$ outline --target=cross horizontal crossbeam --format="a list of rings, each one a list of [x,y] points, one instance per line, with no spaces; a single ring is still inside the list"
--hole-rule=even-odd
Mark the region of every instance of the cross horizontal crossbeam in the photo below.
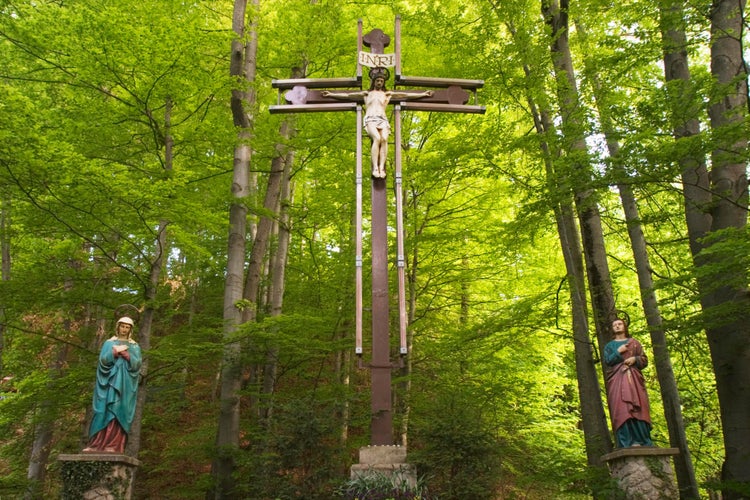
[[[440,103],[420,102],[409,102],[405,101],[401,103],[401,108],[405,110],[435,112],[451,112],[458,113],[481,114],[485,114],[485,107],[476,105],[461,105]]]
[[[325,112],[346,111],[356,111],[358,103],[354,102],[339,102],[337,103],[307,104],[298,104],[276,105],[269,106],[269,112],[272,114],[287,113]]]
[[[272,88],[281,89],[291,89],[297,86],[309,88],[361,88],[361,78],[321,78],[317,79],[309,78],[301,79],[276,79],[272,80]]]
[[[414,86],[440,88],[446,88],[456,86],[466,89],[475,90],[483,87],[485,81],[481,80],[461,79],[445,78],[423,77],[414,77],[401,75],[396,77],[395,81],[395,85]]]
[[[314,89],[337,88],[361,88],[361,82],[355,78],[328,78],[324,79],[296,79],[274,80],[271,85],[279,90],[277,104],[268,107],[271,114],[286,113],[349,111],[356,111],[356,104],[363,102],[363,97],[352,97],[351,101],[346,102],[323,95],[323,91]],[[439,88],[429,97],[420,97],[419,101],[407,101],[408,97],[400,97],[393,95],[391,103],[401,103],[403,109],[418,111],[482,114],[486,111],[484,106],[466,104],[472,99],[477,102],[476,90],[483,85],[483,80],[472,80],[420,77],[401,77],[397,84],[404,85]],[[413,90],[403,89],[398,92],[404,94],[422,94],[424,90]]]

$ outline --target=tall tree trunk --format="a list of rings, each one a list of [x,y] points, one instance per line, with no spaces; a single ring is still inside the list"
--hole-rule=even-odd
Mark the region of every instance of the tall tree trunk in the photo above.
[[[46,472],[52,445],[56,415],[59,410],[50,398],[44,398],[37,406],[33,431],[34,435],[27,473],[27,478],[29,482],[28,488],[24,495],[24,499],[35,499],[42,498]],[[49,381],[47,385],[47,390],[52,391],[57,382],[63,375],[63,368],[66,364],[69,347],[66,343],[58,347],[56,359],[48,371]],[[65,321],[64,329],[69,332],[70,326],[70,321]]]
[[[612,443],[601,397],[602,392],[595,364],[597,359],[601,359],[601,355],[597,357],[589,333],[584,266],[581,245],[581,236],[576,225],[572,202],[555,202],[554,212],[567,274],[567,281],[570,293],[572,319],[574,352],[579,400],[588,467],[595,473],[591,484],[595,499],[599,497],[599,484],[608,481],[609,473],[606,465],[602,463],[601,457],[612,450]],[[534,121],[535,129],[540,138],[540,147],[544,160],[548,185],[553,193],[560,184],[564,186],[571,182],[554,169],[553,159],[560,156],[560,145],[555,145],[553,149],[546,137],[557,137],[549,112],[540,111],[530,92],[527,92],[527,101]],[[533,76],[530,68],[525,64],[523,70],[527,76]],[[542,14],[548,13],[549,6],[542,4]],[[515,35],[515,27],[510,23],[508,28]],[[569,193],[563,193],[562,200],[567,197]]]
[[[596,194],[590,187],[592,173],[585,140],[586,127],[577,88],[568,39],[568,1],[564,0],[558,4],[556,0],[543,0],[542,11],[551,30],[551,53],[557,84],[558,98],[562,122],[562,132],[565,143],[564,150],[568,151],[570,164],[566,173],[556,169],[550,174],[573,192],[577,215],[580,225],[582,248],[599,346],[599,359],[603,359],[603,348],[611,337],[609,325],[615,308]],[[602,434],[601,420],[604,415],[600,393],[596,395],[596,401],[591,401],[593,393],[582,394],[582,408],[597,412],[591,423],[592,428],[587,439],[589,464],[601,462],[600,457],[613,449],[608,432],[606,440]],[[567,220],[565,206],[558,216],[558,225],[562,224],[561,237],[565,253],[565,246],[574,251],[571,222]],[[584,337],[575,339],[577,363],[587,363],[588,354],[582,352],[583,359],[579,359],[579,345],[584,341]],[[581,283],[575,281],[572,293],[575,301],[578,291],[583,289]],[[574,303],[574,322],[577,314],[584,314]],[[577,256],[571,254],[572,263],[568,267],[577,265]],[[574,280],[578,275],[578,270],[572,267]],[[580,334],[584,333],[584,326],[579,324]],[[598,485],[593,485],[596,496]],[[588,367],[584,365],[582,371],[587,372]],[[587,385],[593,383],[588,380],[583,380]],[[602,453],[595,458],[594,453]],[[606,428],[606,417],[603,426]]]
[[[341,349],[337,351],[335,361],[335,368],[336,378],[342,387],[348,390],[351,385],[351,374],[355,366],[352,362],[353,349]],[[350,417],[351,413],[351,406],[348,398],[341,398],[337,414],[340,424],[340,440],[341,446],[346,447],[348,442]],[[337,342],[344,341],[353,337],[353,331],[355,328],[353,318],[346,317],[342,322],[341,328],[338,329]],[[357,224],[355,210],[352,209],[350,224],[351,241],[355,241]],[[354,282],[352,288],[346,296],[351,297],[350,301],[356,308],[356,302],[354,288]],[[348,251],[345,254],[349,260],[354,261],[354,252],[349,253],[353,247],[347,247]],[[350,312],[354,315],[354,308]]]
[[[585,139],[586,121],[579,98],[568,38],[569,29],[568,20],[568,0],[542,0],[542,12],[551,30],[551,55],[556,77],[558,98],[562,123],[562,132],[566,145],[564,149],[568,152],[571,172],[568,177],[569,185],[574,195],[576,209],[580,225],[589,289],[599,345],[599,355],[601,360],[604,346],[611,338],[610,330],[611,316],[615,308],[596,193],[590,186],[592,172]]]
[[[142,316],[138,325],[137,340],[144,355],[140,371],[141,377],[137,398],[135,414],[126,446],[126,454],[135,457],[139,455],[141,440],[142,417],[146,400],[146,389],[149,364],[149,359],[148,355],[155,311],[154,303],[164,267],[166,263],[166,257],[170,252],[168,245],[167,231],[170,221],[161,218],[156,234],[154,256],[150,264],[149,277],[144,292],[145,307]],[[173,102],[168,96],[165,101],[164,130],[164,135],[163,139],[165,147],[164,158],[164,175],[168,178],[172,175],[174,159],[173,147],[174,139],[171,133],[171,117]]]
[[[742,54],[742,38],[745,1],[715,0],[711,10],[711,71],[717,85],[717,94],[710,103],[709,114],[713,135],[717,140],[712,155],[710,176],[707,171],[706,162],[699,148],[680,147],[683,191],[690,246],[698,276],[698,284],[706,331],[717,385],[725,449],[725,460],[722,471],[725,499],[746,498],[750,489],[750,406],[750,326],[746,270],[734,257],[703,251],[720,242],[711,233],[727,229],[744,229],[747,221],[747,181],[745,160],[747,144],[747,134],[743,124],[747,113],[747,77]],[[698,118],[699,108],[692,89],[687,53],[687,40],[684,32],[682,3],[672,0],[661,7],[661,26],[664,50],[665,77],[669,86],[675,139],[678,143],[687,143],[700,133]],[[716,263],[721,271],[714,271]]]
[[[247,275],[245,283],[243,297],[245,304],[242,313],[242,322],[256,321],[257,316],[258,301],[261,294],[261,289],[264,266],[268,256],[268,250],[275,217],[268,214],[275,214],[279,203],[281,183],[284,171],[284,157],[275,157],[271,163],[271,168],[268,179],[264,203],[265,214],[260,217],[248,263]]]
[[[742,259],[712,251],[703,251],[696,260],[700,274],[706,278],[699,282],[702,306],[706,322],[706,329],[717,385],[726,455],[722,470],[723,492],[726,499],[750,498],[750,381],[750,299],[747,288],[747,270]],[[716,140],[711,159],[710,190],[712,194],[711,215],[711,234],[707,239],[707,250],[720,249],[719,245],[738,230],[744,231],[747,221],[748,195],[747,162],[747,76],[742,43],[745,0],[714,0],[711,11],[711,71],[717,85],[717,94],[710,104],[709,111],[711,127]]]
[[[238,130],[237,143],[235,147],[231,192],[234,199],[229,214],[228,255],[223,304],[224,334],[225,343],[223,351],[220,380],[220,410],[217,425],[217,454],[212,465],[212,472],[215,482],[213,492],[209,496],[217,500],[237,497],[232,476],[235,466],[235,454],[239,447],[239,436],[241,372],[241,343],[231,338],[242,321],[243,282],[247,229],[247,207],[244,200],[250,193],[250,169],[253,116],[252,111],[255,101],[255,94],[251,89],[256,73],[257,34],[254,23],[247,34],[245,29],[247,0],[235,0],[232,25],[236,37],[232,40],[230,74],[236,78],[238,87],[232,91],[231,106],[234,123]],[[251,5],[257,10],[258,0],[251,0]]]
[[[289,220],[289,207],[291,203],[291,174],[294,157],[294,151],[289,149],[283,144],[277,144],[277,156],[272,162],[280,164],[272,167],[272,171],[280,166],[282,170],[280,178],[279,195],[274,211],[279,216],[276,221],[277,245],[271,259],[270,272],[271,280],[269,294],[270,316],[275,317],[282,315],[283,298],[285,286],[285,273],[290,239]],[[267,354],[263,377],[262,393],[267,397],[269,404],[262,416],[266,422],[271,416],[271,396],[274,392],[277,373],[278,348],[274,347]],[[286,140],[294,134],[293,118],[288,117],[281,123],[280,134]],[[302,71],[293,71],[292,78],[302,78]],[[269,178],[269,189],[272,187]]]
[[[554,202],[554,211],[561,248],[564,258],[570,297],[573,328],[573,345],[575,356],[579,399],[588,466],[593,473],[591,487],[595,498],[600,498],[601,491],[609,480],[609,470],[600,458],[612,450],[612,442],[601,396],[602,392],[595,364],[601,355],[597,357],[589,333],[589,325],[586,298],[586,284],[580,234],[576,225],[572,202]],[[558,185],[567,186],[571,183],[567,174],[558,172],[552,159],[560,157],[562,153],[550,115],[544,108],[540,111],[529,89],[526,96],[536,132],[540,138],[539,143],[544,161],[548,184],[553,194],[559,191]],[[558,26],[552,33],[553,41],[560,29],[559,10],[557,6],[542,3],[542,13],[549,24]],[[532,80],[533,75],[529,66],[524,64],[523,69],[527,79]],[[571,188],[559,195],[553,195],[563,200],[569,199]],[[506,23],[510,32],[516,37],[516,30],[512,23]],[[558,50],[553,42],[551,46],[554,59]]]
[[[10,281],[11,263],[10,241],[11,213],[11,207],[10,196],[3,189],[0,209],[0,281]],[[5,377],[3,359],[5,344],[5,308],[0,305],[0,378]]]
[[[654,364],[657,374],[669,437],[671,446],[680,449],[680,454],[674,458],[675,470],[681,499],[698,499],[700,496],[686,436],[679,394],[669,352],[665,333],[652,279],[646,241],[642,229],[636,200],[630,185],[625,182],[618,182],[617,186],[621,199],[634,258],[643,308],[649,329],[654,357]],[[616,157],[619,146],[610,143],[611,154]],[[619,176],[626,176],[624,169],[619,168]]]
[[[284,176],[285,160],[283,156],[275,156],[271,162],[271,167],[268,178],[264,201],[264,214],[259,219],[256,233],[248,261],[246,278],[243,295],[244,307],[242,311],[242,323],[257,321],[259,300],[262,296],[261,292],[264,273],[264,265],[268,260],[268,252],[273,229],[277,216],[281,191],[282,180]],[[260,381],[262,393],[272,390],[273,380],[265,380],[265,374]],[[262,420],[268,416],[269,406],[261,406],[257,409]],[[266,365],[262,365],[252,371],[266,372]],[[262,405],[270,404],[270,400],[265,400]],[[272,355],[269,351],[268,356]]]
[[[657,299],[655,294],[645,238],[641,228],[636,200],[629,185],[624,183],[617,183],[625,215],[638,278],[641,298],[650,334],[654,356],[654,363],[658,378],[671,446],[680,449],[680,454],[674,457],[675,470],[681,499],[698,499],[700,496],[687,440],[681,408],[681,403],[668,348]]]
[[[680,1],[668,0],[660,6],[660,25],[662,40],[665,77],[667,84],[673,127],[673,133],[676,143],[686,145],[674,149],[681,153],[677,160],[680,166],[684,205],[691,254],[695,261],[702,248],[702,238],[710,231],[711,219],[709,208],[711,197],[709,186],[709,177],[705,157],[699,147],[687,147],[700,134],[699,115],[702,106],[692,85],[687,50],[687,38],[684,25],[685,21],[684,4]],[[683,498],[698,498],[694,483],[694,473],[690,484],[687,480],[687,468],[692,464],[684,463],[684,457],[677,457],[675,462],[679,488]],[[670,429],[670,442],[674,444],[672,434]],[[675,443],[683,451],[682,445]]]
[[[596,499],[599,495],[599,484],[607,481],[609,476],[607,466],[601,462],[601,457],[612,450],[612,445],[601,396],[602,391],[600,386],[595,364],[594,348],[590,338],[586,296],[585,276],[580,235],[577,228],[572,203],[555,203],[554,212],[567,274],[567,279],[571,300],[574,351],[578,389],[588,466],[596,473],[592,489]],[[537,132],[542,137],[554,137],[554,127],[547,113],[539,112],[533,101],[529,96],[529,105],[533,115]],[[553,190],[558,177],[554,170],[549,144],[543,138],[540,142],[544,158],[549,186]]]
[[[574,352],[576,363],[576,371],[588,466],[598,472],[597,480],[605,481],[608,476],[606,466],[601,462],[601,457],[612,450],[612,444],[603,406],[593,347],[589,333],[589,326],[585,295],[585,283],[582,251],[580,247],[580,238],[576,227],[573,206],[560,204],[555,207],[555,216],[567,273],[567,279],[571,300]],[[598,482],[591,487],[597,498]]]
[[[422,232],[427,221],[427,216],[422,224],[418,224],[417,214],[422,213],[418,208],[420,201],[420,192],[412,185],[409,196],[405,197],[407,210],[404,215],[407,221],[410,207],[415,225],[411,237],[404,236],[405,240],[414,242],[411,246],[409,259],[405,259],[407,264],[406,275],[407,327],[407,348],[409,355],[405,356],[404,364],[400,369],[400,385],[399,389],[401,396],[399,407],[401,414],[399,432],[399,441],[401,446],[408,447],[408,435],[411,409],[410,394],[412,387],[411,375],[413,371],[413,344],[414,332],[412,326],[416,322],[417,299],[417,278],[420,268],[419,249],[419,236]]]
[[[242,323],[248,323],[256,321],[258,317],[258,310],[262,298],[261,289],[263,281],[264,269],[263,265],[267,260],[271,234],[275,221],[269,214],[276,214],[281,194],[281,182],[284,172],[284,158],[275,157],[271,162],[271,170],[269,174],[263,206],[265,214],[260,217],[253,241],[253,245],[247,265],[247,275],[245,279],[245,286],[242,296],[243,303],[242,316]],[[269,408],[261,405],[258,409],[258,413],[262,420],[267,417]],[[261,365],[252,368],[252,373],[265,372],[266,365]],[[267,381],[261,375],[261,391],[270,390],[266,385]],[[266,401],[262,404],[270,404],[270,401]]]
[[[35,413],[33,430],[34,434],[27,472],[27,477],[29,484],[24,496],[27,499],[34,499],[42,497],[48,462],[53,440],[56,420],[59,413],[59,406],[54,404],[53,392],[58,382],[64,375],[64,368],[67,364],[69,345],[63,343],[56,348],[56,358],[48,369],[48,380],[46,386],[46,396],[38,402]],[[63,286],[65,293],[70,293],[73,289],[75,281],[75,271],[81,268],[82,262],[72,258],[69,262],[71,273],[65,280]],[[71,330],[71,319],[67,318],[63,321],[62,330],[68,334]]]
[[[679,156],[675,159],[680,164],[684,204],[690,247],[693,257],[697,256],[702,248],[701,239],[710,231],[711,219],[709,211],[711,200],[711,194],[709,188],[709,177],[704,153],[695,140],[700,133],[699,116],[703,106],[696,94],[691,78],[687,49],[688,44],[684,26],[685,21],[684,4],[679,0],[666,0],[660,10],[660,25],[662,40],[665,77],[667,85],[674,137],[677,144],[675,150]]]

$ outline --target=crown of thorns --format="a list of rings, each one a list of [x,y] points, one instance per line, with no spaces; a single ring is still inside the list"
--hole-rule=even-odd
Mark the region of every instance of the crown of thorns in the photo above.
[[[375,80],[375,79],[380,77],[387,81],[390,77],[390,71],[386,68],[372,68],[369,72],[369,76],[371,80]]]

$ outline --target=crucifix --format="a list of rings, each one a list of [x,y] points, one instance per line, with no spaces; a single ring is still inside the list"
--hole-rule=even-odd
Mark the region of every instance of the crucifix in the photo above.
[[[371,266],[372,282],[371,309],[372,351],[369,366],[371,373],[371,445],[393,445],[391,386],[391,372],[394,367],[390,353],[389,316],[386,170],[390,123],[386,114],[387,105],[393,104],[394,143],[394,186],[396,201],[396,228],[399,317],[400,358],[408,354],[405,288],[405,262],[403,236],[403,203],[401,157],[401,110],[484,114],[485,108],[476,104],[476,91],[483,86],[483,81],[445,78],[411,77],[401,75],[400,17],[396,16],[394,52],[386,54],[384,49],[390,45],[390,37],[377,28],[362,36],[362,20],[358,21],[358,51],[357,74],[355,78],[290,79],[273,81],[271,85],[279,90],[278,104],[268,108],[271,113],[356,111],[357,130],[355,184],[356,188],[355,325],[355,354],[361,358],[363,354],[362,339],[362,184],[362,132],[363,126],[371,140]],[[391,71],[387,68],[394,68],[394,87],[423,87],[423,89],[386,90]],[[368,91],[362,88],[362,67],[369,68],[370,86]],[[370,48],[370,52],[362,51],[363,44]],[[474,104],[468,104],[472,93]],[[362,114],[363,105],[365,109],[364,120]]]

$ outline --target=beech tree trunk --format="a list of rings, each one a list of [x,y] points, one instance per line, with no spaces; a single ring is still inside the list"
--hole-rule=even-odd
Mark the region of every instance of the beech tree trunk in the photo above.
[[[698,276],[698,284],[706,331],[717,385],[725,449],[725,461],[722,469],[723,499],[747,498],[750,487],[750,415],[750,302],[747,291],[747,270],[735,257],[712,251],[712,247],[728,236],[725,230],[742,230],[746,227],[748,202],[746,166],[747,133],[743,123],[747,114],[747,76],[742,54],[742,39],[745,1],[716,0],[711,7],[711,70],[717,89],[709,107],[710,124],[716,141],[711,158],[711,172],[709,176],[705,158],[698,147],[690,148],[692,138],[700,134],[698,118],[701,102],[694,97],[686,48],[687,42],[683,26],[682,3],[673,1],[661,9],[661,26],[664,50],[665,77],[669,85],[673,119],[673,133],[682,155],[677,158],[681,166],[685,212],[691,251]]]
[[[719,246],[734,234],[744,231],[748,217],[747,141],[747,76],[742,41],[745,0],[714,0],[711,10],[711,72],[717,85],[717,92],[709,107],[710,124],[716,141],[711,157],[710,189],[712,200],[710,212],[711,226],[704,251],[696,256],[703,313],[717,386],[725,447],[725,459],[722,471],[723,495],[725,499],[750,498],[750,381],[750,299],[747,288],[747,270],[742,259],[722,253]]]
[[[211,496],[217,500],[237,498],[232,475],[235,467],[235,454],[239,448],[239,436],[241,372],[241,343],[231,338],[242,321],[243,284],[247,229],[247,207],[244,201],[250,193],[250,171],[253,116],[252,111],[256,98],[251,88],[256,72],[257,35],[254,23],[246,34],[245,26],[248,0],[235,0],[232,25],[235,36],[231,45],[230,74],[237,79],[238,87],[233,90],[230,102],[234,124],[238,129],[237,143],[235,147],[231,192],[234,199],[229,212],[228,258],[223,301],[224,337],[225,341],[220,376],[220,409],[217,425],[216,456],[212,465],[212,472],[215,483]],[[251,0],[251,5],[257,8],[259,0]]]
[[[10,280],[11,263],[10,240],[10,236],[11,204],[9,195],[3,192],[0,202],[0,281],[4,282]],[[4,342],[5,308],[0,304],[0,379],[5,376],[3,361],[3,354],[5,346]]]
[[[588,467],[596,473],[592,486],[594,497],[598,497],[598,484],[607,482],[609,477],[608,467],[601,462],[601,457],[612,450],[612,445],[601,396],[602,392],[595,364],[594,348],[590,338],[586,296],[585,277],[580,235],[577,228],[572,203],[555,203],[554,212],[566,269],[566,279],[570,294],[574,350],[577,384]],[[548,113],[540,112],[532,98],[527,95],[527,100],[533,117],[537,134],[543,138],[540,143],[545,163],[548,184],[553,191],[560,178],[554,169],[552,157],[557,156],[557,152],[553,153],[545,137],[555,137],[554,127]],[[530,70],[525,66],[525,74],[530,75]]]
[[[660,26],[662,38],[665,78],[667,85],[673,125],[673,134],[678,146],[674,150],[680,155],[675,159],[680,164],[684,204],[691,253],[695,258],[702,248],[701,238],[710,231],[711,219],[709,208],[711,197],[706,159],[695,138],[700,134],[699,115],[703,106],[696,94],[692,84],[687,51],[687,37],[684,30],[685,15],[682,1],[675,0],[660,9]]]
[[[610,321],[615,308],[596,194],[591,187],[592,171],[585,140],[586,124],[579,98],[568,38],[569,29],[567,0],[542,0],[542,12],[551,32],[550,50],[556,79],[564,145],[561,150],[566,151],[568,164],[565,173],[554,164],[551,179],[573,193],[577,215],[580,225],[582,248],[599,346],[599,359],[603,359],[603,348],[610,339]],[[612,450],[612,444],[603,410],[601,393],[593,394],[590,371],[595,373],[589,350],[587,324],[583,299],[580,295],[584,285],[579,281],[578,258],[575,254],[578,241],[566,205],[558,207],[556,216],[570,281],[573,304],[574,334],[577,365],[581,364],[579,376],[579,391],[586,389],[586,393],[580,393],[582,411],[593,411],[589,431],[586,437],[588,459],[591,467],[599,466],[603,481],[605,474],[601,464],[601,456]],[[598,484],[592,484],[594,495],[598,497]]]
[[[567,272],[567,281],[570,292],[573,329],[574,352],[576,363],[576,371],[588,465],[594,469],[598,469],[603,479],[608,476],[608,472],[600,458],[612,450],[612,443],[601,398],[602,393],[595,365],[594,351],[589,334],[589,327],[585,293],[585,283],[582,252],[579,244],[580,240],[576,227],[573,206],[558,205],[555,209],[555,215]],[[594,485],[594,496],[598,496]]]
[[[25,499],[33,499],[42,498],[47,467],[50,456],[56,418],[59,410],[50,398],[46,398],[37,405],[34,417],[35,421],[33,428],[34,435],[27,473],[29,484],[24,496]],[[47,385],[47,390],[53,390],[54,385],[64,374],[63,370],[66,365],[69,348],[68,344],[63,344],[58,347],[56,359],[48,371],[50,379]],[[70,327],[70,322],[66,320],[64,328],[67,332]],[[73,286],[66,284],[66,289]]]
[[[596,193],[591,187],[592,172],[585,139],[587,127],[579,97],[569,44],[568,0],[542,0],[542,12],[551,30],[551,55],[556,77],[563,136],[566,143],[563,150],[567,152],[568,169],[567,184],[574,194],[575,205],[580,226],[589,289],[599,345],[599,355],[601,360],[604,346],[611,339],[610,324],[615,307]],[[557,168],[556,176],[563,177]]]
[[[271,221],[277,235],[277,245],[270,261],[270,285],[269,296],[270,316],[274,317],[282,315],[283,298],[285,286],[285,273],[290,239],[289,222],[289,206],[291,202],[291,172],[294,159],[294,152],[279,142],[276,147],[277,155],[272,161],[272,171],[271,175],[278,179],[278,185],[269,178],[269,189],[277,189],[278,194],[272,212],[279,215],[275,221],[268,216],[263,218],[259,227],[258,235],[264,219]],[[263,394],[270,396],[274,391],[276,385],[278,349],[273,347],[266,355],[266,364],[264,368],[262,390]],[[280,126],[280,136],[288,140],[294,133],[293,118],[287,117]],[[266,420],[270,419],[272,411],[271,402],[273,398],[264,398],[269,404],[260,415]],[[292,78],[303,78],[303,72],[295,69],[292,73]],[[276,172],[281,169],[280,175]]]
[[[141,441],[142,417],[146,400],[146,386],[149,364],[148,354],[155,310],[153,305],[166,261],[165,257],[169,254],[167,234],[168,220],[161,219],[156,234],[154,253],[150,266],[149,280],[146,284],[144,295],[145,305],[143,313],[139,323],[136,340],[144,354],[140,371],[141,377],[137,398],[135,414],[126,445],[125,453],[136,458],[139,454]],[[164,127],[164,142],[165,146],[164,163],[165,177],[171,176],[174,161],[173,152],[174,139],[171,133],[171,124],[172,100],[167,96],[165,104]]]
[[[708,172],[705,157],[698,147],[689,147],[690,142],[700,134],[700,127],[698,118],[702,106],[692,86],[687,50],[687,38],[684,25],[685,17],[682,1],[674,1],[660,7],[660,26],[663,46],[665,77],[668,87],[675,142],[684,144],[674,150],[683,153],[676,159],[680,165],[685,215],[691,252],[695,260],[702,248],[702,239],[710,229],[711,219],[708,209],[711,199]],[[693,472],[688,483],[688,469],[692,464],[686,464],[681,455],[675,459],[675,466],[681,498],[699,498]],[[670,442],[684,450],[681,444],[675,443],[670,431]],[[665,399],[665,411],[667,406]]]
[[[581,247],[581,236],[576,225],[572,202],[554,202],[554,211],[567,273],[566,279],[570,290],[574,348],[578,389],[588,466],[595,474],[590,483],[594,497],[598,498],[609,480],[609,469],[601,461],[601,457],[612,450],[612,442],[602,401],[602,393],[596,368],[595,348],[590,340],[583,258]],[[561,113],[570,112],[572,106],[578,102],[567,39],[558,42],[557,38],[567,32],[567,17],[556,3],[542,1],[542,13],[551,30],[551,51],[558,77]],[[544,108],[540,111],[531,93],[527,92],[527,100],[537,133],[540,137],[540,147],[545,164],[548,185],[551,192],[562,200],[570,199],[575,179],[571,179],[570,170],[561,171],[555,168],[554,159],[562,156],[562,147],[558,142],[557,134],[549,113]],[[534,77],[528,65],[524,65],[524,71],[527,77]],[[506,26],[514,36],[516,31],[511,21]],[[585,148],[585,141],[579,140],[576,146]],[[569,85],[573,91],[564,91]]]
[[[674,457],[675,472],[681,499],[699,499],[700,496],[686,436],[679,395],[657,300],[653,286],[653,282],[645,238],[641,228],[636,201],[630,186],[626,184],[618,184],[627,224],[637,272],[642,303],[652,342],[654,364],[658,379],[671,447],[680,449],[680,454]]]
[[[255,236],[247,265],[247,274],[244,287],[243,298],[243,305],[241,318],[243,323],[255,321],[257,317],[264,269],[264,264],[268,259],[268,251],[273,228],[275,223],[274,216],[269,214],[277,214],[281,192],[281,188],[285,166],[285,156],[277,156],[272,160],[265,193],[264,206],[265,214],[259,219]]]
[[[409,354],[403,358],[404,363],[400,370],[399,394],[400,398],[396,406],[401,414],[399,421],[398,437],[400,445],[408,448],[408,436],[411,412],[410,398],[412,387],[413,359],[413,344],[414,332],[412,326],[416,322],[418,292],[417,287],[417,278],[420,271],[420,254],[419,237],[422,233],[429,219],[426,215],[421,223],[417,223],[417,214],[422,212],[417,208],[421,200],[421,192],[412,184],[406,197],[406,189],[404,195],[406,206],[403,217],[408,221],[409,209],[413,213],[415,222],[412,234],[407,238],[405,229],[403,238],[413,242],[408,249],[411,253],[406,260],[406,282],[407,322],[407,350]]]

